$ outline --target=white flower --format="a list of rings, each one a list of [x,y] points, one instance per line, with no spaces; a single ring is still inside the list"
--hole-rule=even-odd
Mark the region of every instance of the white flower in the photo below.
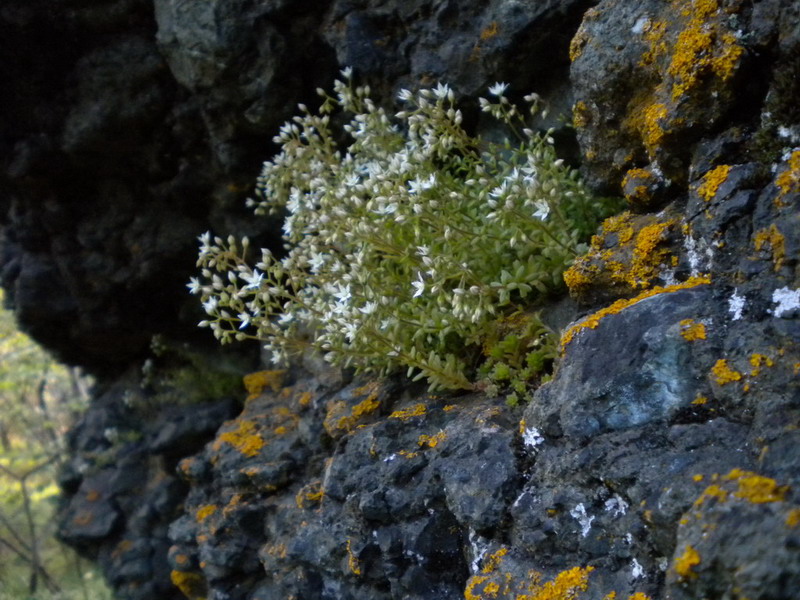
[[[346,79],[348,79],[348,80],[352,78],[352,73],[353,71],[351,66],[348,66],[340,71],[341,75]]]
[[[311,268],[312,273],[318,274],[320,270],[325,263],[325,257],[321,254],[317,252],[314,252],[309,260],[309,264]]]
[[[338,284],[336,289],[333,293],[334,296],[341,304],[346,306],[349,302],[351,298],[351,291],[349,285],[342,286],[341,284]]]
[[[404,102],[410,100],[413,96],[412,92],[409,90],[404,88],[399,91],[398,96],[397,95],[398,99],[399,100]]]
[[[190,293],[195,295],[201,292],[201,286],[199,280],[195,277],[190,278],[190,283],[186,285],[190,292]]]
[[[364,306],[359,309],[363,314],[368,315],[374,313],[378,307],[378,303],[373,301],[369,301]]]
[[[550,206],[546,201],[542,200],[538,200],[534,203],[536,210],[533,215],[534,218],[539,218],[542,222],[546,220],[549,214],[550,210]]]
[[[358,325],[355,323],[347,323],[344,327],[344,334],[349,342],[353,342],[357,334],[358,330]]]
[[[259,273],[255,268],[252,274],[242,274],[241,278],[248,283],[247,284],[244,289],[256,289],[260,288],[264,275],[263,273]]]
[[[433,92],[436,97],[440,99],[446,99],[451,93],[450,89],[446,84],[439,83],[436,88],[433,89]]]
[[[413,288],[414,288],[415,292],[413,295],[414,298],[421,296],[424,291],[425,287],[425,283],[422,279],[421,273],[418,273],[418,280],[411,283]]]
[[[207,314],[213,314],[218,306],[218,298],[215,296],[211,296],[203,303],[203,307]]]
[[[508,85],[507,83],[496,82],[495,84],[488,89],[489,93],[493,95],[498,97],[502,97],[507,89]]]
[[[239,327],[240,330],[245,329],[250,323],[251,317],[252,316],[248,313],[243,312],[238,315],[238,319],[242,322],[241,323]]]

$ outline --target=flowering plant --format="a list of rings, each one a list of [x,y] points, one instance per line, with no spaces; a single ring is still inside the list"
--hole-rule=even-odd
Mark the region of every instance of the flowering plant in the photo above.
[[[287,254],[280,258],[263,249],[254,267],[248,261],[249,241],[202,235],[199,262],[203,278],[192,278],[189,290],[200,295],[209,318],[202,322],[222,343],[251,338],[264,341],[275,363],[284,363],[293,355],[311,348],[320,352],[329,363],[384,373],[402,365],[414,379],[426,378],[432,388],[475,388],[472,378],[487,351],[481,345],[498,320],[563,287],[562,276],[606,209],[602,202],[591,198],[572,170],[556,157],[550,133],[538,134],[525,127],[526,115],[505,97],[505,83],[491,86],[492,100],[480,99],[481,107],[519,137],[517,143],[494,144],[466,132],[451,89],[447,85],[398,94],[405,109],[392,117],[369,98],[369,87],[354,87],[347,68],[331,95],[318,90],[324,100],[317,115],[300,105],[301,115],[284,125],[275,140],[283,150],[265,164],[257,186],[259,201],[249,201],[258,215],[285,211],[284,234]],[[332,115],[337,109],[352,116],[343,128],[350,141],[343,144],[332,126]],[[541,100],[535,94],[526,98],[531,116],[538,111]],[[544,342],[538,335],[522,350],[533,353]],[[529,358],[527,365],[542,363]]]

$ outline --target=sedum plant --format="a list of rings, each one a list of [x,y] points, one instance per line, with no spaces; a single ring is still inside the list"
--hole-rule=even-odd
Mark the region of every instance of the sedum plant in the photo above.
[[[354,87],[348,68],[330,95],[318,89],[324,100],[317,114],[300,105],[301,114],[283,126],[275,139],[282,151],[265,164],[257,185],[258,201],[248,201],[258,215],[283,213],[286,255],[278,257],[263,249],[252,259],[248,241],[202,235],[198,265],[203,277],[193,278],[188,288],[201,297],[208,319],[201,322],[223,343],[251,338],[263,341],[277,365],[308,349],[319,351],[329,363],[382,374],[402,366],[414,379],[426,378],[431,388],[466,389],[519,383],[539,373],[555,346],[535,313],[524,317],[526,333],[498,337],[499,323],[563,287],[562,275],[606,211],[604,203],[589,196],[574,172],[555,156],[551,134],[538,134],[526,127],[526,119],[540,111],[539,97],[527,95],[525,112],[507,100],[505,83],[490,87],[491,99],[480,98],[481,108],[517,137],[514,142],[493,143],[465,132],[452,90],[445,85],[398,94],[405,109],[393,116],[369,98],[369,87]],[[332,123],[344,122],[342,133]]]

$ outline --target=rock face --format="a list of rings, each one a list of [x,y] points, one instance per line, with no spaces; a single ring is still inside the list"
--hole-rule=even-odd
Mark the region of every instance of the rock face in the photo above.
[[[72,455],[62,474],[61,538],[99,561],[120,598],[266,599],[606,599],[795,598],[800,584],[800,459],[798,453],[800,342],[800,216],[799,7],[790,0],[737,0],[554,2],[320,2],[309,8],[286,2],[143,0],[38,2],[6,0],[0,8],[3,65],[0,274],[23,326],[65,360],[88,368],[100,378],[93,406],[71,434]],[[200,314],[183,288],[194,266],[194,237],[208,228],[245,234],[278,248],[277,224],[249,219],[242,206],[278,125],[348,64],[389,104],[399,88],[449,81],[468,104],[495,80],[547,94],[555,110],[571,107],[583,173],[597,191],[625,195],[631,211],[607,220],[565,279],[581,311],[564,333],[554,376],[524,409],[481,395],[431,397],[405,381],[349,381],[308,364],[286,373],[258,372],[246,379],[248,399],[236,383],[241,372],[259,370],[251,355],[225,355],[194,329]]]

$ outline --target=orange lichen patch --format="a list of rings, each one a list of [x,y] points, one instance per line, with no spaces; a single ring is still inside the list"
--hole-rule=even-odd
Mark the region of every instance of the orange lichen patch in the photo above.
[[[208,519],[212,515],[217,511],[217,505],[213,504],[209,504],[201,507],[196,510],[195,515],[196,520],[201,523]]]
[[[733,496],[758,504],[783,501],[789,489],[788,486],[779,486],[775,480],[755,473],[738,469],[733,469],[724,479],[737,482],[738,488],[733,494]]]
[[[714,377],[714,380],[720,385],[724,385],[733,382],[742,380],[742,374],[739,372],[731,368],[726,359],[719,359],[712,368],[711,372]]]
[[[696,398],[692,401],[691,405],[703,405],[708,403],[708,399],[705,395],[698,394]]]
[[[184,596],[190,600],[205,600],[207,592],[207,588],[206,581],[202,574],[198,573],[173,570],[170,575],[171,581],[181,592]]]
[[[500,29],[499,25],[496,21],[492,21],[489,25],[482,30],[480,36],[481,41],[486,41],[491,39],[495,37],[499,33]]]
[[[576,129],[585,128],[590,122],[588,105],[582,101],[578,101],[574,104],[572,113],[573,117],[572,119],[573,125]]]
[[[718,484],[710,484],[694,502],[694,506],[698,507],[708,500],[713,499],[722,502],[728,501],[728,492]]]
[[[249,395],[248,399],[252,399],[258,396],[268,387],[275,393],[280,392],[286,372],[285,370],[263,370],[243,376],[243,383]]]
[[[483,600],[482,592],[478,594],[475,593],[475,588],[487,581],[489,577],[485,575],[473,575],[468,581],[464,593],[465,600]]]
[[[648,48],[642,56],[639,66],[646,67],[654,63],[661,57],[668,53],[668,48],[665,39],[667,24],[662,21],[654,21],[648,20],[644,27],[644,40]]]
[[[701,322],[697,322],[691,319],[683,319],[679,324],[681,329],[680,333],[683,338],[688,341],[705,340],[706,338],[706,332],[705,325]]]
[[[221,443],[227,443],[232,446],[242,454],[249,457],[255,457],[266,444],[258,433],[258,427],[255,422],[248,420],[240,420],[236,429],[232,431],[228,431],[219,435],[215,444],[215,448],[219,449]]]
[[[786,256],[785,240],[784,236],[774,223],[768,228],[760,230],[754,235],[754,243],[756,251],[759,252],[766,248],[770,249],[775,272],[779,271],[782,266]]]
[[[797,194],[800,190],[800,149],[793,151],[788,161],[788,166],[781,174],[776,177],[775,183],[779,190],[779,194],[775,201],[776,206],[780,207],[785,206],[784,197],[790,194]]]
[[[710,75],[725,81],[732,76],[742,54],[743,50],[732,33],[722,31],[720,21],[710,21],[712,17],[719,13],[719,5],[717,0],[694,0],[685,15],[691,17],[685,28],[679,33],[667,72],[673,78],[672,97],[675,101]]]
[[[444,406],[442,410],[446,412],[449,412],[458,408],[458,406],[453,404],[454,405],[448,405]]]
[[[95,490],[91,490],[86,493],[85,499],[89,502],[94,502],[100,499],[101,495],[99,491]]]
[[[583,25],[582,25],[571,40],[569,48],[569,58],[572,63],[580,57],[589,39],[589,34]]]
[[[500,590],[500,585],[496,582],[490,582],[484,587],[483,592],[486,598],[496,598]]]
[[[516,600],[573,600],[577,598],[580,593],[588,590],[588,578],[594,567],[576,567],[559,573],[554,580],[547,582],[542,586],[537,586],[528,594],[518,595]]]
[[[426,408],[424,404],[420,403],[408,408],[395,411],[389,415],[389,419],[399,419],[405,421],[418,416],[422,416],[426,414]]]
[[[354,429],[368,416],[376,412],[381,406],[379,395],[380,383],[372,382],[353,391],[356,396],[367,394],[365,398],[353,405],[343,400],[333,401],[328,404],[324,425],[327,431],[332,435],[339,433],[348,433]]]
[[[690,545],[687,545],[682,555],[675,559],[674,568],[679,577],[684,580],[698,577],[696,572],[692,571],[694,567],[700,564],[701,560],[699,553]]]
[[[793,528],[800,524],[800,508],[797,508],[790,510],[786,518],[785,522],[787,526]]]
[[[604,288],[615,287],[620,295],[647,288],[659,275],[664,265],[674,262],[667,244],[670,232],[676,224],[674,219],[661,222],[648,215],[636,216],[627,211],[604,221],[599,235],[593,236],[589,251],[576,259],[572,266],[564,273],[564,279],[573,297],[580,298],[596,287]]]
[[[115,547],[111,554],[112,558],[119,559],[123,555],[134,547],[134,542],[129,539],[122,539]],[[176,559],[180,565],[181,564],[180,557],[188,558],[183,555],[178,555]]]
[[[664,123],[667,116],[667,108],[665,104],[661,103],[653,103],[645,107],[641,112],[641,117],[640,132],[643,143],[650,156],[653,156],[658,146],[660,146],[666,132],[664,128]]]
[[[320,481],[317,480],[302,487],[298,492],[295,497],[298,508],[305,509],[313,505],[314,506],[318,505],[324,497],[324,490]]]
[[[421,447],[435,448],[439,444],[446,439],[446,434],[443,430],[431,436],[424,434],[420,435],[418,439],[418,445]]]
[[[708,202],[712,200],[715,196],[719,187],[727,178],[731,169],[730,165],[721,165],[705,173],[697,189],[697,193],[704,201]]]
[[[400,450],[398,453],[399,455],[405,457],[403,458],[411,459],[419,456],[419,452],[416,452],[404,450]]]
[[[610,315],[617,314],[623,310],[641,301],[659,294],[672,293],[682,290],[692,288],[710,283],[710,278],[706,276],[700,276],[696,277],[692,277],[683,283],[669,286],[657,286],[643,292],[634,298],[618,300],[611,305],[591,315],[575,325],[566,330],[561,339],[560,346],[562,352],[572,340],[577,333],[584,329],[595,329],[599,324],[602,319]]]
[[[757,377],[761,372],[764,367],[773,367],[775,363],[769,356],[763,354],[755,353],[749,357],[749,362],[753,368],[750,373],[750,377]]]
[[[693,504],[698,507],[708,500],[713,499],[719,502],[726,502],[732,497],[758,504],[784,501],[789,490],[788,486],[779,486],[775,480],[749,471],[734,468],[725,477],[713,476],[714,481],[729,482],[735,482],[737,487],[731,493],[721,485],[717,483],[710,484]]]
[[[349,538],[346,543],[346,548],[348,556],[348,567],[353,574],[359,576],[362,572],[360,566],[359,560],[351,550],[351,541]]]
[[[489,574],[493,572],[500,566],[502,559],[506,556],[508,552],[507,548],[504,547],[499,549],[495,552],[490,555],[485,561],[485,563],[482,569],[482,573]]]
[[[306,407],[310,405],[312,399],[312,395],[310,391],[305,391],[298,399],[298,404],[302,407]]]
[[[657,179],[653,173],[645,169],[639,168],[635,168],[627,171],[622,182],[622,188],[624,196],[629,203],[635,206],[646,206],[651,200],[651,187],[657,183]]]

